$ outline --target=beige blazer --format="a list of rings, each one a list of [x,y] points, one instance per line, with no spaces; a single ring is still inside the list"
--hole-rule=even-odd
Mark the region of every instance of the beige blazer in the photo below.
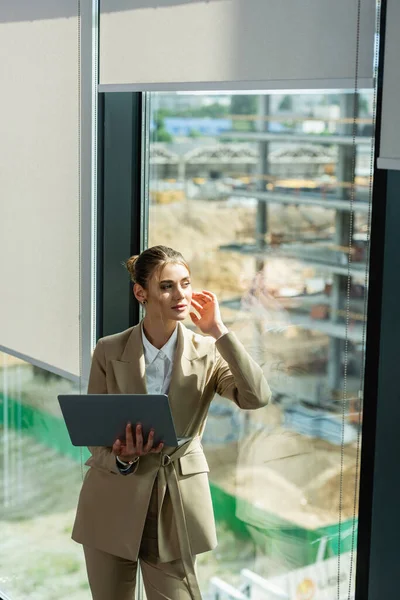
[[[72,537],[75,541],[133,561],[137,560],[143,529],[153,485],[157,477],[159,507],[158,526],[158,537],[160,560],[166,562],[180,558],[189,560],[191,556],[213,549],[217,544],[215,526],[208,477],[209,468],[202,448],[201,441],[209,406],[216,392],[230,399],[243,409],[254,409],[267,405],[272,395],[261,368],[251,357],[232,331],[217,339],[192,332],[178,321],[178,335],[171,382],[168,396],[178,437],[191,437],[191,441],[178,448],[164,447],[162,454],[152,454],[141,457],[130,475],[122,475],[116,465],[116,460],[109,447],[90,447],[91,456],[86,463],[91,467],[86,473],[80,495]],[[146,393],[145,364],[140,324],[121,333],[100,339],[93,354],[88,393]]]

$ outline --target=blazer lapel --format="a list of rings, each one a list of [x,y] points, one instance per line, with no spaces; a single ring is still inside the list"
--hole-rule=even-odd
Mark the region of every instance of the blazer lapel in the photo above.
[[[191,424],[197,421],[202,408],[200,400],[204,386],[207,369],[206,365],[210,346],[207,342],[194,345],[191,331],[178,321],[178,333],[172,373],[168,396],[177,435],[181,436],[190,435]],[[118,392],[129,394],[147,394],[144,353],[142,341],[142,322],[137,326],[133,328],[124,350],[119,360],[111,360],[112,367]]]
[[[120,360],[111,360],[117,386],[121,393],[147,394],[145,367],[145,363],[142,339],[142,322],[139,325],[133,328]]]
[[[173,416],[176,431],[178,436],[184,436],[190,428],[191,422],[196,419],[197,415],[196,409],[200,410],[200,399],[204,385],[206,373],[206,363],[209,349],[206,345],[195,347],[192,340],[192,334],[184,325],[178,322],[178,334],[177,345],[175,353],[171,381],[168,394],[169,402]]]

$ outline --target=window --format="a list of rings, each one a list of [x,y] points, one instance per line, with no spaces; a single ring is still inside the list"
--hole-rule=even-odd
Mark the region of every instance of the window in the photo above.
[[[350,563],[355,561],[364,350],[365,340],[371,170],[373,93],[364,89],[357,95],[357,110],[353,132],[354,94],[344,90],[327,93],[151,93],[149,245],[164,244],[181,251],[191,266],[194,290],[209,289],[217,294],[224,320],[262,366],[273,391],[273,403],[258,411],[242,411],[217,395],[211,405],[203,442],[210,468],[210,481],[219,541],[216,551],[198,557],[198,571],[203,593],[210,599],[243,597],[305,597],[328,598],[329,590],[336,595],[338,558],[340,552],[340,593],[347,597],[349,587],[354,592],[355,562],[350,582]],[[189,318],[185,325],[195,328]]]
[[[88,595],[88,585],[81,547],[71,541],[70,535],[79,491],[82,482],[81,449],[72,446],[58,404],[57,395],[61,393],[80,393],[71,382],[4,353],[0,353],[0,451],[2,467],[2,483],[0,488],[1,518],[0,561],[1,567],[0,590],[15,600],[34,599],[47,600],[58,597],[61,589],[64,597],[83,598]],[[88,451],[84,450],[82,454],[83,460]]]

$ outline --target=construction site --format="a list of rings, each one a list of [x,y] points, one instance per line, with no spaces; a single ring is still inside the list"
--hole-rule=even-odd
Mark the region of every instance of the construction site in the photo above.
[[[368,243],[371,139],[367,136],[351,137],[350,97],[342,98],[342,120],[338,119],[334,135],[276,134],[269,132],[268,101],[262,98],[254,132],[221,134],[217,144],[204,143],[180,155],[178,145],[152,144],[149,227],[150,245],[163,244],[178,248],[191,265],[194,289],[209,289],[218,295],[224,321],[237,335],[264,370],[273,391],[273,404],[259,411],[241,411],[225,398],[214,398],[203,440],[209,466],[216,518],[240,539],[249,553],[245,575],[222,562],[215,575],[214,588],[232,599],[251,579],[255,598],[276,599],[268,584],[280,575],[298,572],[322,561],[326,566],[340,551],[345,562],[356,543],[358,506],[358,466],[361,444],[362,384],[365,336]]]

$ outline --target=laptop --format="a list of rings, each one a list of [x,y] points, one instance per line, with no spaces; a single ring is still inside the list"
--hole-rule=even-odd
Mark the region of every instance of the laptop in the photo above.
[[[68,394],[60,394],[58,400],[73,446],[112,446],[117,438],[125,441],[125,432],[127,423],[132,422],[133,435],[135,440],[135,427],[138,422],[142,423],[143,443],[147,442],[149,432],[153,428],[155,433],[154,442],[154,447],[163,441],[165,446],[177,447],[189,441],[189,437],[177,438],[167,394],[84,394],[80,395]]]

